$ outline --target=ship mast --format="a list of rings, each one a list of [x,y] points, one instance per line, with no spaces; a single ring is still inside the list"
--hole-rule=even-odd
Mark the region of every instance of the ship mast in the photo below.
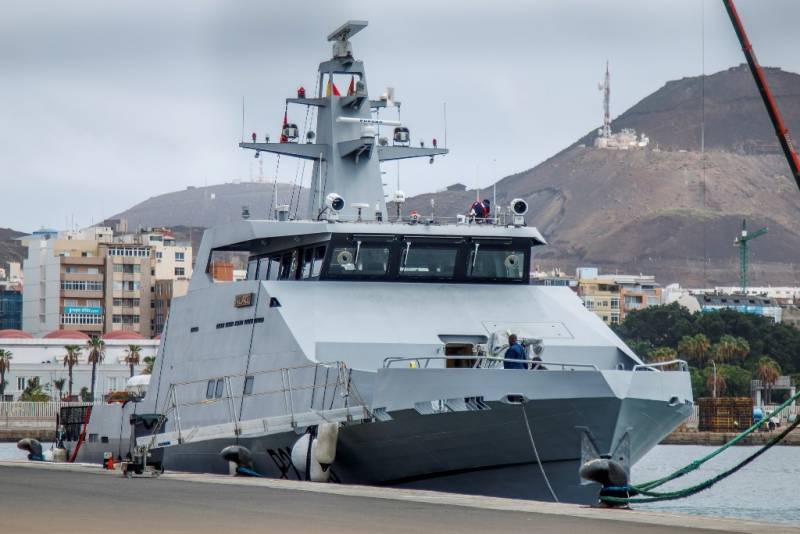
[[[366,74],[363,62],[354,58],[350,38],[367,26],[367,21],[349,21],[330,33],[327,39],[332,43],[332,58],[319,64],[319,81],[316,98],[306,98],[305,94],[298,94],[297,98],[287,98],[285,103],[318,107],[316,134],[303,140],[282,135],[280,143],[239,143],[242,148],[313,160],[312,187],[305,216],[312,221],[327,215],[324,200],[333,193],[344,200],[343,206],[336,214],[344,220],[387,220],[385,200],[379,162],[418,157],[429,157],[432,163],[434,156],[447,154],[449,150],[439,148],[411,147],[408,131],[399,121],[383,120],[373,117],[373,111],[400,105],[388,94],[376,101],[368,98]],[[395,133],[391,145],[388,139],[378,139],[376,127],[381,125],[394,127]]]

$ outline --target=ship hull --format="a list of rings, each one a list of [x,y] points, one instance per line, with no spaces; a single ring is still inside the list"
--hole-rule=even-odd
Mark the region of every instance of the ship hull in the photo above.
[[[599,486],[582,485],[578,476],[583,435],[587,433],[603,452],[611,451],[625,435],[630,441],[630,463],[638,460],[689,414],[691,404],[671,405],[665,401],[631,398],[593,397],[532,400],[524,405],[492,402],[480,410],[421,414],[416,410],[389,412],[391,420],[347,424],[340,429],[336,459],[331,467],[331,482],[388,486],[547,501],[554,500],[548,482],[559,501],[588,504],[596,501]],[[268,477],[302,480],[304,475],[291,464],[291,448],[306,429],[252,437],[224,438],[185,443],[162,448],[164,468],[177,471],[228,474],[232,468],[219,454],[224,447],[234,444],[244,445],[252,452],[256,472]],[[104,451],[127,450],[128,440],[111,440],[107,443],[86,443],[79,457],[82,461],[100,462]],[[536,459],[535,446],[541,461],[541,468]],[[529,436],[524,416],[532,430]]]

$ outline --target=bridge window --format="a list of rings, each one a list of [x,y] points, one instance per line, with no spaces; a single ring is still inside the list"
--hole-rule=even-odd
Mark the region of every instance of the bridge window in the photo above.
[[[525,251],[513,248],[509,245],[499,245],[477,242],[473,242],[470,247],[470,253],[468,258],[467,273],[468,278],[493,279],[502,279],[519,280],[523,278]]]
[[[425,278],[446,279],[453,278],[457,263],[458,248],[453,244],[429,244],[424,242],[407,240],[403,242],[402,252],[399,269],[399,277],[404,278]]]
[[[386,275],[389,266],[390,248],[384,243],[366,242],[359,239],[350,244],[333,248],[328,273],[329,277],[334,278],[369,277],[382,277]]]

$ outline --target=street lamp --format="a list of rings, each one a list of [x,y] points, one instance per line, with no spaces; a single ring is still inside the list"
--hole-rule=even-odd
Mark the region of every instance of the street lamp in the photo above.
[[[715,363],[712,359],[711,362],[713,369],[713,390],[712,397],[715,398],[717,397],[717,371]]]

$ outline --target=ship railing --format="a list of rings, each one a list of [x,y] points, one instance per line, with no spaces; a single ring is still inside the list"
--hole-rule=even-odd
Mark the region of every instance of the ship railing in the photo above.
[[[661,371],[665,367],[676,365],[678,370],[682,372],[688,372],[688,364],[685,360],[679,359],[675,359],[667,361],[633,365],[632,371],[646,370],[655,371]]]
[[[512,218],[504,216],[497,217],[477,218],[473,218],[464,215],[450,216],[426,215],[420,214],[416,217],[404,216],[398,217],[390,215],[386,220],[380,220],[338,217],[335,221],[341,223],[356,223],[368,225],[393,224],[423,225],[450,225],[467,226],[471,225],[505,227],[508,226],[509,222]]]
[[[245,399],[274,396],[281,396],[283,406],[283,416],[289,415],[291,427],[297,427],[297,414],[319,413],[324,419],[324,412],[340,408],[362,407],[365,419],[371,417],[351,378],[352,370],[343,362],[338,362],[313,363],[289,367],[220,376],[210,376],[206,378],[172,383],[169,388],[161,420],[153,431],[153,439],[160,432],[165,421],[170,415],[174,416],[174,422],[179,442],[183,441],[184,433],[181,411],[195,407],[206,407],[224,403],[227,419],[226,423],[231,424],[235,435],[241,435],[241,419]],[[256,391],[254,386],[259,376],[278,377],[280,386]],[[215,383],[213,397],[191,398],[185,399],[185,393],[197,395],[200,390],[209,391],[211,386],[201,387],[211,382]],[[297,383],[298,374],[310,375],[313,368],[313,377],[310,381]],[[223,380],[224,390],[220,396],[216,395],[216,382]],[[246,380],[252,380],[253,391],[245,392]],[[233,389],[236,382],[236,393]]]
[[[521,360],[498,357],[486,356],[457,356],[434,356],[412,357],[388,357],[383,360],[383,368],[389,368],[398,363],[407,361],[409,368],[417,368],[428,369],[431,361],[453,361],[458,360],[475,361],[471,368],[476,369],[498,368],[499,365],[505,362],[511,362],[519,365]],[[522,360],[522,363],[526,363],[531,371],[566,370],[581,370],[600,371],[599,367],[594,364],[581,363]]]

